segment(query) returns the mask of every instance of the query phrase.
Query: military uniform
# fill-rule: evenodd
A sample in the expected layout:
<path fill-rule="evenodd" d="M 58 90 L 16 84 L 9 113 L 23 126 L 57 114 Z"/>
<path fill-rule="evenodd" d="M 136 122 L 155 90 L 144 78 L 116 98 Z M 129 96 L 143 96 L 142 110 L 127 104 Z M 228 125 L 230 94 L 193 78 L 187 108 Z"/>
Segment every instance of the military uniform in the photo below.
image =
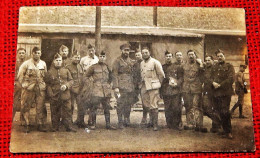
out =
<path fill-rule="evenodd" d="M 203 100 L 202 98 L 203 106 L 203 110 L 206 115 L 210 118 L 212 119 L 212 127 L 211 131 L 214 132 L 216 132 L 220 127 L 220 118 L 216 110 L 215 104 L 213 102 L 213 94 L 212 75 L 211 77 L 212 73 L 213 65 L 212 65 L 207 67 L 207 66 L 204 67 L 204 71 L 203 80 L 202 80 L 204 85 L 203 88 Z"/>
<path fill-rule="evenodd" d="M 81 65 L 79 64 L 74 64 L 72 63 L 66 66 L 66 67 L 70 72 L 73 79 L 73 85 L 71 87 L 71 96 L 72 112 L 73 112 L 75 104 L 76 101 L 77 107 L 77 116 L 79 121 L 84 122 L 84 115 L 85 111 L 82 104 L 80 104 L 80 102 L 77 96 L 79 94 L 82 87 L 83 71 L 83 69 Z"/>
<path fill-rule="evenodd" d="M 159 89 L 161 88 L 161 84 L 165 76 L 163 70 L 161 63 L 157 60 L 151 57 L 149 59 L 145 61 L 145 60 L 141 62 L 141 66 L 140 64 L 141 70 L 142 83 L 141 90 L 141 97 L 144 105 L 150 112 L 150 116 L 153 124 L 154 130 L 159 130 L 157 129 L 158 123 L 158 103 L 160 99 Z"/>
<path fill-rule="evenodd" d="M 212 82 L 215 82 L 221 85 L 220 86 L 219 88 L 213 90 L 213 101 L 216 107 L 221 119 L 221 124 L 225 133 L 231 133 L 232 129 L 231 124 L 231 118 L 229 110 L 230 106 L 231 97 L 234 93 L 232 86 L 233 82 L 234 82 L 235 74 L 234 68 L 231 64 L 224 62 L 220 63 L 216 63 L 213 67 L 212 74 Z"/>
<path fill-rule="evenodd" d="M 129 59 L 131 58 L 123 59 L 121 56 L 117 58 L 113 64 L 113 71 L 112 69 L 113 77 L 113 89 L 118 88 L 120 92 L 120 96 L 117 101 L 117 108 L 118 120 L 120 127 L 123 123 L 123 119 L 124 117 L 124 122 L 127 126 L 130 122 L 130 117 L 131 107 L 135 102 L 135 95 L 134 91 L 135 89 L 133 79 L 133 65 L 134 63 Z"/>
<path fill-rule="evenodd" d="M 203 126 L 203 116 L 201 104 L 201 99 L 202 87 L 201 78 L 203 70 L 197 62 L 196 60 L 193 62 L 186 62 L 183 66 L 184 79 L 182 88 L 182 92 L 184 101 L 184 105 L 186 110 L 186 118 L 187 126 L 184 126 L 190 128 L 199 127 L 199 128 Z"/>
<path fill-rule="evenodd" d="M 96 113 L 99 105 L 102 104 L 104 111 L 105 118 L 106 124 L 106 128 L 110 128 L 110 107 L 109 102 L 110 102 L 112 86 L 111 85 L 112 77 L 112 73 L 109 69 L 107 65 L 103 63 L 98 63 L 93 65 L 87 70 L 86 75 L 88 77 L 93 77 L 93 82 L 94 80 L 93 87 L 93 94 L 90 100 L 91 107 L 91 111 L 92 125 L 94 129 L 96 125 Z"/>
<path fill-rule="evenodd" d="M 52 67 L 48 72 L 45 79 L 47 84 L 47 92 L 50 98 L 51 98 L 50 102 L 51 112 L 51 117 L 53 129 L 55 131 L 59 130 L 60 118 L 62 118 L 62 119 L 61 123 L 65 125 L 66 130 L 70 131 L 72 127 L 72 119 L 71 102 L 71 98 L 70 89 L 73 84 L 73 79 L 69 70 L 63 67 L 59 68 Z M 61 87 L 62 85 L 66 85 L 66 89 L 65 91 L 61 91 Z"/>
<path fill-rule="evenodd" d="M 162 83 L 161 92 L 161 96 L 163 97 L 165 108 L 165 114 L 167 126 L 169 128 L 179 128 L 179 126 L 181 122 L 182 107 L 179 100 L 180 100 L 180 93 L 183 80 L 183 71 L 177 63 L 171 63 L 167 64 L 164 64 L 163 66 L 163 70 L 165 74 L 165 77 Z M 173 79 L 177 84 L 177 86 L 175 87 L 170 86 L 169 84 Z"/>
<path fill-rule="evenodd" d="M 238 96 L 238 100 L 236 104 L 235 104 L 231 110 L 231 113 L 233 113 L 238 106 L 239 108 L 239 116 L 240 118 L 244 117 L 243 114 L 243 110 L 244 94 L 245 94 L 244 89 L 246 88 L 244 84 L 245 82 L 244 73 L 240 71 L 236 74 L 235 83 L 235 91 Z"/>
<path fill-rule="evenodd" d="M 20 111 L 21 107 L 21 96 L 22 88 L 21 84 L 18 80 L 18 72 L 20 67 L 24 61 L 25 60 L 17 60 L 16 62 L 15 77 L 14 93 L 14 97 L 13 110 L 13 115 L 12 117 L 13 119 L 17 111 Z M 21 124 L 24 124 L 24 121 L 20 113 L 20 118 Z"/>
<path fill-rule="evenodd" d="M 36 122 L 41 128 L 43 124 L 44 126 L 46 114 L 46 108 L 44 103 L 45 97 L 46 84 L 45 83 L 43 79 L 47 70 L 46 64 L 44 61 L 40 60 L 36 63 L 32 58 L 26 61 L 20 66 L 18 74 L 18 79 L 22 86 L 21 103 L 21 111 L 22 119 L 25 120 L 25 125 L 29 126 L 29 112 L 32 104 L 36 102 Z"/>

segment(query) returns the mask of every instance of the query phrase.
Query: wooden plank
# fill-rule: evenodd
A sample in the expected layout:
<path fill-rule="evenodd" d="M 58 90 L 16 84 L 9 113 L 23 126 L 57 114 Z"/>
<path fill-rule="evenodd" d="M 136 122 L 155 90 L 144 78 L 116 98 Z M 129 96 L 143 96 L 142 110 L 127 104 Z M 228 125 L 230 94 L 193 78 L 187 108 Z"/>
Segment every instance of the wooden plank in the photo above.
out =
<path fill-rule="evenodd" d="M 20 36 L 18 39 L 18 43 L 22 44 L 20 43 L 27 44 L 39 44 L 41 41 L 42 40 L 38 37 L 24 36 Z"/>

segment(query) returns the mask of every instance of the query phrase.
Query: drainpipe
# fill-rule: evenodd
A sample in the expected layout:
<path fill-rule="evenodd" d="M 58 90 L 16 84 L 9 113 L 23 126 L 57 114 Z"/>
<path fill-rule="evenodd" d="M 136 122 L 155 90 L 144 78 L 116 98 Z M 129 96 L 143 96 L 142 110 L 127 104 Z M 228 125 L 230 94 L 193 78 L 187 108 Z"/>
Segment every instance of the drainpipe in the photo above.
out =
<path fill-rule="evenodd" d="M 157 7 L 153 7 L 153 26 L 157 27 Z"/>

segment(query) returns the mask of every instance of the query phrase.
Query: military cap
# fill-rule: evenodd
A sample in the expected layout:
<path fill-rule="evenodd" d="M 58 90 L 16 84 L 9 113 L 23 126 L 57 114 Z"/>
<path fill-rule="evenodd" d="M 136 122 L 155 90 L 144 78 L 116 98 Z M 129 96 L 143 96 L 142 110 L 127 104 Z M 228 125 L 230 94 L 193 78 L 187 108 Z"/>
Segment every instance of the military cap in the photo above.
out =
<path fill-rule="evenodd" d="M 32 52 L 40 51 L 40 48 L 38 47 L 34 47 L 32 50 Z"/>
<path fill-rule="evenodd" d="M 76 50 L 74 50 L 72 56 L 76 55 L 80 55 L 80 53 Z"/>
<path fill-rule="evenodd" d="M 90 49 L 94 48 L 94 45 L 93 47 L 90 43 L 87 48 Z"/>
<path fill-rule="evenodd" d="M 215 56 L 216 55 L 220 53 L 224 54 L 224 52 L 220 49 L 219 49 L 215 52 Z"/>
<path fill-rule="evenodd" d="M 165 55 L 169 54 L 173 54 L 167 50 L 165 51 Z"/>
<path fill-rule="evenodd" d="M 60 49 L 58 50 L 63 51 L 64 49 L 68 49 L 68 47 L 64 45 L 61 45 Z"/>
<path fill-rule="evenodd" d="M 60 58 L 62 58 L 62 56 L 58 53 L 57 52 L 54 56 L 54 60 Z"/>
<path fill-rule="evenodd" d="M 243 67 L 245 70 L 247 67 L 247 66 L 243 64 L 241 64 L 240 67 Z"/>
<path fill-rule="evenodd" d="M 106 52 L 102 50 L 100 54 L 98 55 L 106 55 Z"/>
<path fill-rule="evenodd" d="M 129 50 L 131 45 L 127 43 L 120 46 L 121 51 L 122 50 L 128 48 Z"/>

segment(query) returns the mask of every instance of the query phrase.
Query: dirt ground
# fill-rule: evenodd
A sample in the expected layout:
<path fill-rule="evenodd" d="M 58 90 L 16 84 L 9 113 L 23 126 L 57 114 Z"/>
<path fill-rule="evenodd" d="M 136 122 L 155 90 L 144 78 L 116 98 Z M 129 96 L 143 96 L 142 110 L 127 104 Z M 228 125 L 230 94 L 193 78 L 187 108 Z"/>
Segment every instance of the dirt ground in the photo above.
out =
<path fill-rule="evenodd" d="M 12 127 L 10 151 L 15 153 L 54 152 L 134 152 L 199 152 L 219 152 L 232 151 L 236 152 L 240 151 L 252 151 L 255 149 L 254 142 L 254 138 L 252 118 L 252 111 L 250 93 L 245 96 L 244 114 L 248 117 L 245 119 L 238 119 L 238 109 L 236 110 L 232 120 L 233 135 L 234 137 L 232 140 L 223 138 L 216 134 L 208 132 L 209 133 L 203 133 L 192 131 L 178 131 L 165 128 L 165 119 L 164 112 L 159 112 L 159 119 L 160 131 L 154 131 L 150 128 L 142 128 L 139 126 L 142 116 L 142 112 L 138 111 L 131 111 L 131 126 L 122 130 L 109 130 L 105 129 L 104 115 L 98 115 L 97 120 L 97 129 L 87 132 L 83 129 L 77 129 L 77 133 L 65 132 L 65 130 L 57 132 L 47 132 L 45 133 L 34 130 L 27 134 L 22 132 L 22 128 L 19 121 L 19 113 L 17 113 Z M 111 110 L 111 124 L 116 126 L 117 122 L 116 110 Z M 211 127 L 211 120 L 204 116 L 204 126 L 208 128 L 208 131 Z M 238 97 L 233 95 L 232 99 L 231 108 L 235 103 Z M 185 115 L 181 116 L 185 125 Z M 50 118 L 48 113 L 48 122 L 50 125 Z"/>

